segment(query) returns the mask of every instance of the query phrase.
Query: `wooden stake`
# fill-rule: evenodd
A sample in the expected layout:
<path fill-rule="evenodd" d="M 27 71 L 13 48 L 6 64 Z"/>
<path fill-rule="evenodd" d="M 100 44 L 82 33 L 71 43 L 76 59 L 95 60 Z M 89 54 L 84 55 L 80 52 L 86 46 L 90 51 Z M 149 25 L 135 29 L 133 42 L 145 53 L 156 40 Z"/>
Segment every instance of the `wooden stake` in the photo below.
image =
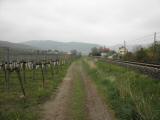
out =
<path fill-rule="evenodd" d="M 22 78 L 20 73 L 20 69 L 18 68 L 16 68 L 16 70 L 20 84 L 22 92 L 24 96 L 26 95 L 23 83 Z"/>

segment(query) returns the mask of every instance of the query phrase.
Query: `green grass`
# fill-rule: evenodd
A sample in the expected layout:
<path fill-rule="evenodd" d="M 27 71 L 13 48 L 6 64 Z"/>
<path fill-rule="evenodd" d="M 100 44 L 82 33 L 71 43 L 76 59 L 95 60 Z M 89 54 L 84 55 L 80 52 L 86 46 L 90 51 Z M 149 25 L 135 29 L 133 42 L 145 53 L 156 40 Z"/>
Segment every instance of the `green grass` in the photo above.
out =
<path fill-rule="evenodd" d="M 104 97 L 105 98 L 107 105 L 108 103 L 115 113 L 117 119 L 122 120 L 159 120 L 160 116 L 160 81 L 154 80 L 146 75 L 141 74 L 136 71 L 135 71 L 121 67 L 116 65 L 112 65 L 105 62 L 100 61 L 96 62 L 96 64 L 97 68 L 93 69 L 91 69 L 89 65 L 84 61 L 85 67 L 88 72 L 92 77 L 92 78 L 96 84 L 99 91 Z"/>
<path fill-rule="evenodd" d="M 15 72 L 13 73 L 11 73 L 11 77 L 10 81 L 9 90 L 6 90 L 4 87 L 4 74 L 1 70 L 0 73 L 0 120 L 35 120 L 39 119 L 39 111 L 40 113 L 39 105 L 45 102 L 53 93 L 61 82 L 66 73 L 67 69 L 69 65 L 63 65 L 63 67 L 58 73 L 56 72 L 55 71 L 54 80 L 51 74 L 51 71 L 48 67 L 48 71 L 49 72 L 45 73 L 45 86 L 43 89 L 42 84 L 42 77 L 40 69 L 38 70 L 36 70 L 36 76 L 34 81 L 32 78 L 32 71 L 27 70 L 26 73 L 26 78 L 25 87 L 26 95 L 25 99 L 20 97 L 22 94 L 20 87 L 19 81 Z"/>
<path fill-rule="evenodd" d="M 80 71 L 74 70 L 73 77 L 74 75 L 73 87 L 73 91 L 71 101 L 70 100 L 71 106 L 71 120 L 86 120 L 86 114 L 85 97 L 86 97 L 85 94 L 85 89 L 84 85 L 83 78 L 81 78 L 82 76 L 80 75 Z"/>

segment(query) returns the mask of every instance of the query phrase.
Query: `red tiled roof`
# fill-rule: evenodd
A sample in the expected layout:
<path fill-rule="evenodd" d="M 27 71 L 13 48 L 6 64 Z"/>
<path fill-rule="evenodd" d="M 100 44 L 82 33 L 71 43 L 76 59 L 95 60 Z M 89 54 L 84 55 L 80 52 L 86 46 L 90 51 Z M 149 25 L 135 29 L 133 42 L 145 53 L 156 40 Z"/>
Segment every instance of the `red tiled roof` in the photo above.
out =
<path fill-rule="evenodd" d="M 109 52 L 111 50 L 109 48 L 105 48 L 104 46 L 104 48 L 102 47 L 98 49 L 102 52 Z"/>

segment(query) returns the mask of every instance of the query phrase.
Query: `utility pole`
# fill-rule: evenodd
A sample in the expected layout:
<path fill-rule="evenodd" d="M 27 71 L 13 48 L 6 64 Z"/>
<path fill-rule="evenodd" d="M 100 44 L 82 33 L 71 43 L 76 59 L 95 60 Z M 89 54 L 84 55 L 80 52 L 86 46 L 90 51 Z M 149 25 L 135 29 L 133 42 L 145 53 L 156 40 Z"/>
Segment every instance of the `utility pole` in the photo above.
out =
<path fill-rule="evenodd" d="M 124 39 L 124 43 L 125 55 L 128 51 L 127 50 L 126 41 Z"/>
<path fill-rule="evenodd" d="M 126 41 L 124 39 L 124 48 L 126 48 Z"/>
<path fill-rule="evenodd" d="M 155 58 L 156 48 L 156 31 L 154 34 L 154 44 L 153 49 L 154 47 L 153 54 L 153 58 Z"/>
<path fill-rule="evenodd" d="M 156 31 L 154 34 L 154 44 L 156 44 Z"/>

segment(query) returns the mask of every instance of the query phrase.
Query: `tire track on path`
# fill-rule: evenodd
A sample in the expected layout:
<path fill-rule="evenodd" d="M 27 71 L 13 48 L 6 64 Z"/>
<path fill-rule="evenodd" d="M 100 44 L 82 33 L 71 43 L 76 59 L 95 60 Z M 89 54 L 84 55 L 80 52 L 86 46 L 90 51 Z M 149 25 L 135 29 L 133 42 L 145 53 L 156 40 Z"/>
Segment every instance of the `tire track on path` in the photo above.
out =
<path fill-rule="evenodd" d="M 72 70 L 74 66 L 74 64 L 72 64 L 69 69 L 68 68 L 67 74 L 62 83 L 59 87 L 59 88 L 55 97 L 51 97 L 51 99 L 44 104 L 42 110 L 43 108 L 42 120 L 67 120 L 69 119 L 67 115 L 68 110 L 69 106 L 68 106 L 71 95 L 73 79 L 72 78 Z"/>
<path fill-rule="evenodd" d="M 112 116 L 110 114 L 109 109 L 108 111 L 107 106 L 104 102 L 99 95 L 95 85 L 91 80 L 91 79 L 87 74 L 82 66 L 84 65 L 81 65 L 81 70 L 80 68 L 81 74 L 81 75 L 83 79 L 85 86 L 87 99 L 86 97 L 87 101 L 86 105 L 88 110 L 88 114 L 89 120 L 113 120 Z"/>
<path fill-rule="evenodd" d="M 93 83 L 83 67 L 83 65 L 82 61 L 80 61 L 72 64 L 68 70 L 67 74 L 63 81 L 61 85 L 60 85 L 55 97 L 53 96 L 50 100 L 46 102 L 43 106 L 42 120 L 78 120 L 81 118 L 77 118 L 73 117 L 74 115 L 70 112 L 76 113 L 76 108 L 74 111 L 71 106 L 74 104 L 73 98 L 72 100 L 75 90 L 74 92 L 75 81 L 73 80 L 77 80 L 76 76 L 77 77 L 78 76 L 78 80 L 82 81 L 84 84 L 85 89 L 83 87 L 80 89 L 84 89 L 85 94 L 85 102 L 80 102 L 83 104 L 77 104 L 80 105 L 84 104 L 83 105 L 87 108 L 84 111 L 87 113 L 85 119 L 83 116 L 83 120 L 113 120 L 108 110 L 106 105 L 98 94 L 95 84 Z M 82 112 L 78 114 L 84 114 L 84 112 Z"/>

